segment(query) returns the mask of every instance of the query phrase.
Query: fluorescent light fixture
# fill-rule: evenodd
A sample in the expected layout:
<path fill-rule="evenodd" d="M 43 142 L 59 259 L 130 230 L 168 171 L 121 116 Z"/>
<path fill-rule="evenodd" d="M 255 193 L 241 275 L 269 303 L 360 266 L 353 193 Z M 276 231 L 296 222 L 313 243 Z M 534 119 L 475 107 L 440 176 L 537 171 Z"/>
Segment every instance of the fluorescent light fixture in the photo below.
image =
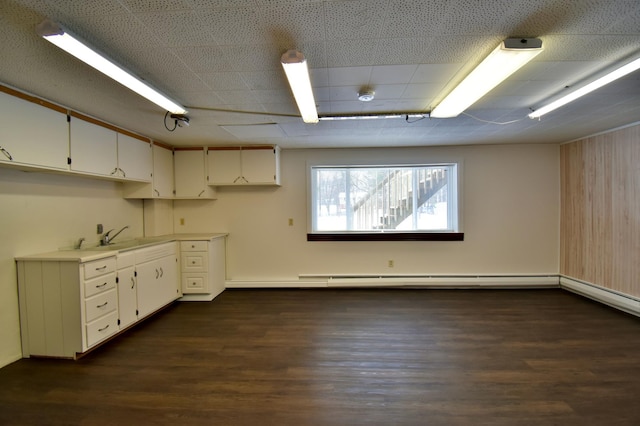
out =
<path fill-rule="evenodd" d="M 294 50 L 289 50 L 281 56 L 281 62 L 288 80 L 299 110 L 305 123 L 318 123 L 318 116 L 315 101 L 313 94 L 307 65 L 305 57 L 301 52 Z"/>
<path fill-rule="evenodd" d="M 429 113 L 420 113 L 411 112 L 407 113 L 384 113 L 364 114 L 342 115 L 331 115 L 319 116 L 319 121 L 334 121 L 357 120 L 389 119 L 399 119 L 399 118 L 407 120 L 410 119 L 420 119 L 429 117 Z"/>
<path fill-rule="evenodd" d="M 539 118 L 543 115 L 548 113 L 593 91 L 640 68 L 640 58 L 639 58 L 621 67 L 586 85 L 536 110 L 528 115 L 531 119 Z"/>
<path fill-rule="evenodd" d="M 38 35 L 101 72 L 128 88 L 168 111 L 174 114 L 187 114 L 186 109 L 180 105 L 172 101 L 131 74 L 96 52 L 63 29 L 57 24 L 49 20 L 45 20 L 36 27 L 36 31 Z"/>
<path fill-rule="evenodd" d="M 440 118 L 448 118 L 457 116 L 466 109 L 532 59 L 542 51 L 542 43 L 541 39 L 521 38 L 510 38 L 505 40 L 484 59 L 481 63 L 432 110 L 431 117 Z"/>

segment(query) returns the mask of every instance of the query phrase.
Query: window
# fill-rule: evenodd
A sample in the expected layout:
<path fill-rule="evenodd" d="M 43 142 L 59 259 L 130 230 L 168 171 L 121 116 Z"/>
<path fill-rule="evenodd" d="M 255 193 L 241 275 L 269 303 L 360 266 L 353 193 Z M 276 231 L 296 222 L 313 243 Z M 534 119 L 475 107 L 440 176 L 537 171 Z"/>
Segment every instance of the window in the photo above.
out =
<path fill-rule="evenodd" d="M 458 192 L 457 184 L 458 166 L 453 164 L 395 166 L 312 166 L 310 170 L 311 200 L 311 223 L 308 240 L 462 240 L 458 227 Z"/>

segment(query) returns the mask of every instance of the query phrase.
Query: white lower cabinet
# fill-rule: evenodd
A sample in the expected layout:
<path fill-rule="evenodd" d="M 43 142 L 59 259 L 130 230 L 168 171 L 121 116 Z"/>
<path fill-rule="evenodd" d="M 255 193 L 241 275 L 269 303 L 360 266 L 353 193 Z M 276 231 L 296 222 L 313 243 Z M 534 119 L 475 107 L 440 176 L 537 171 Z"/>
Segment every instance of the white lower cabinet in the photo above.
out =
<path fill-rule="evenodd" d="M 212 300 L 225 289 L 225 237 L 220 237 L 207 240 L 192 240 L 180 242 L 181 262 L 181 280 L 183 297 L 179 300 L 186 301 L 205 301 Z"/>
<path fill-rule="evenodd" d="M 117 281 L 118 297 L 119 329 L 124 329 L 136 322 L 138 320 L 137 303 L 137 296 L 135 262 L 135 253 L 132 251 L 117 254 Z"/>
<path fill-rule="evenodd" d="M 174 241 L 116 254 L 106 254 L 102 257 L 84 262 L 80 259 L 51 256 L 28 256 L 17 259 L 18 280 L 23 357 L 40 356 L 74 358 L 99 344 L 115 334 L 170 303 L 180 297 L 179 280 L 177 265 L 177 243 Z"/>
<path fill-rule="evenodd" d="M 17 261 L 19 291 L 23 356 L 27 357 L 32 355 L 73 358 L 118 332 L 118 310 L 116 282 L 116 256 L 109 256 L 87 262 L 38 259 Z"/>
<path fill-rule="evenodd" d="M 138 317 L 142 318 L 181 296 L 178 284 L 177 261 L 177 251 L 175 242 L 171 242 L 153 247 L 142 249 L 136 251 L 136 264 L 138 307 Z"/>

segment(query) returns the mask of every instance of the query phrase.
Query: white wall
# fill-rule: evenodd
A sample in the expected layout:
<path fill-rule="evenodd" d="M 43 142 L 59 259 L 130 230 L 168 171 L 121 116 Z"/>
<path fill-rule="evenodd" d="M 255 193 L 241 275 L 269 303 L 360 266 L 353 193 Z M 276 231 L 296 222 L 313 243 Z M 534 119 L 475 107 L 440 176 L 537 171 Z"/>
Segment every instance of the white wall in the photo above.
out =
<path fill-rule="evenodd" d="M 145 232 L 156 235 L 173 232 L 229 232 L 227 251 L 227 275 L 230 280 L 268 281 L 297 280 L 300 274 L 557 274 L 559 270 L 559 147 L 555 145 L 497 145 L 491 146 L 394 149 L 310 150 L 282 150 L 282 186 L 278 188 L 223 188 L 218 190 L 218 201 L 186 200 L 147 202 L 149 209 L 145 215 L 142 201 L 122 199 L 121 184 L 78 177 L 24 172 L 0 167 L 0 367 L 21 358 L 16 276 L 14 257 L 69 247 L 80 237 L 86 237 L 89 243 L 97 244 L 96 223 L 103 223 L 106 229 L 130 226 L 120 238 L 140 236 Z M 459 242 L 307 242 L 307 164 L 311 162 L 367 163 L 415 161 L 417 158 L 425 162 L 463 160 L 463 220 L 465 241 Z M 396 261 L 393 269 L 386 267 L 389 259 Z M 288 226 L 288 218 L 293 218 L 294 226 Z"/>
<path fill-rule="evenodd" d="M 228 232 L 227 251 L 227 278 L 233 280 L 246 281 L 282 281 L 297 280 L 299 274 L 558 274 L 559 264 L 559 147 L 555 145 L 496 145 L 480 146 L 393 149 L 283 150 L 281 160 L 282 184 L 280 188 L 219 188 L 216 201 L 174 201 L 174 232 Z M 426 162 L 459 160 L 463 161 L 463 221 L 465 240 L 460 242 L 307 242 L 307 164 L 311 162 L 374 164 L 382 162 L 398 163 L 417 160 Z M 394 269 L 388 268 L 387 261 L 394 259 Z M 288 226 L 288 218 L 294 218 L 294 226 Z M 182 217 L 186 224 L 179 225 Z"/>
<path fill-rule="evenodd" d="M 59 175 L 24 172 L 0 167 L 0 367 L 21 358 L 21 351 L 16 270 L 14 257 L 57 250 L 64 247 L 70 247 L 81 237 L 85 237 L 88 244 L 97 244 L 99 236 L 96 232 L 96 224 L 102 223 L 106 230 L 130 225 L 130 229 L 125 230 L 119 238 L 143 236 L 143 215 L 142 202 L 138 200 L 123 200 L 120 183 Z"/>

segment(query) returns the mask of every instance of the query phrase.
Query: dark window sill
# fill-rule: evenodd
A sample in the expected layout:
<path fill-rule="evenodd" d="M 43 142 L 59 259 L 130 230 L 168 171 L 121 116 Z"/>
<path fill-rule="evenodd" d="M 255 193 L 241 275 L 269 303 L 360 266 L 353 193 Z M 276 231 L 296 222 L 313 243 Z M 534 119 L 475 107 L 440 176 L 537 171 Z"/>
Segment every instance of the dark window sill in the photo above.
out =
<path fill-rule="evenodd" d="M 315 233 L 307 234 L 307 241 L 464 241 L 464 233 L 446 232 L 441 233 L 415 232 L 388 232 L 356 233 Z"/>

